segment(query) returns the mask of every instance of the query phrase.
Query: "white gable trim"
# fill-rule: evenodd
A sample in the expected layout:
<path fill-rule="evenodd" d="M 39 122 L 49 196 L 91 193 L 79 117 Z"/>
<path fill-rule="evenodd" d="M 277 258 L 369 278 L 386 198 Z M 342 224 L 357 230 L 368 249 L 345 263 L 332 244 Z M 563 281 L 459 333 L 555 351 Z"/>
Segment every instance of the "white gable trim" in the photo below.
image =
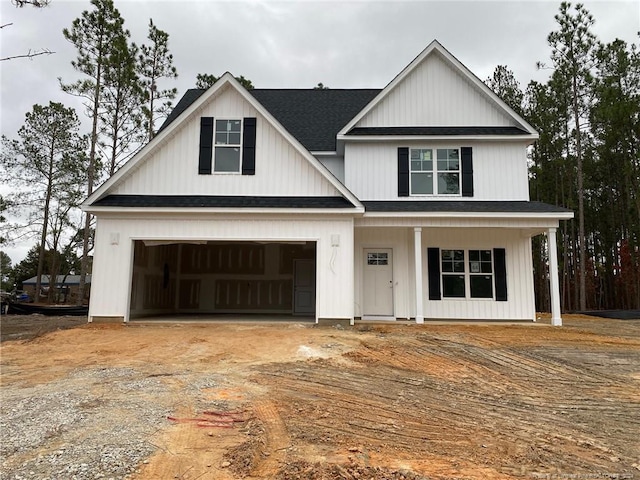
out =
<path fill-rule="evenodd" d="M 337 137 L 340 139 L 347 139 L 354 142 L 413 142 L 446 141 L 455 142 L 456 140 L 461 141 L 471 141 L 475 142 L 492 141 L 502 141 L 506 140 L 519 141 L 527 145 L 532 144 L 538 137 L 537 133 L 535 136 L 524 134 L 522 135 L 428 135 L 430 136 L 422 135 L 346 135 Z"/>
<path fill-rule="evenodd" d="M 350 139 L 350 137 L 345 135 L 368 113 L 372 110 L 386 97 L 414 70 L 429 56 L 435 52 L 439 53 L 443 60 L 447 61 L 451 67 L 465 77 L 518 124 L 518 125 L 537 139 L 538 135 L 535 129 L 502 100 L 483 82 L 465 66 L 443 47 L 437 40 L 434 40 L 401 72 L 338 133 L 338 139 Z"/>
<path fill-rule="evenodd" d="M 275 128 L 330 184 L 356 206 L 356 211 L 363 212 L 364 208 L 356 196 L 338 180 L 296 139 L 227 71 L 219 80 L 194 102 L 174 121 L 159 133 L 130 160 L 111 177 L 98 188 L 84 201 L 81 207 L 84 211 L 88 211 L 93 203 L 108 193 L 110 189 L 117 185 L 135 170 L 136 166 L 147 159 L 161 146 L 170 140 L 174 133 L 183 123 L 188 121 L 193 117 L 208 103 L 227 88 L 233 88 Z"/>

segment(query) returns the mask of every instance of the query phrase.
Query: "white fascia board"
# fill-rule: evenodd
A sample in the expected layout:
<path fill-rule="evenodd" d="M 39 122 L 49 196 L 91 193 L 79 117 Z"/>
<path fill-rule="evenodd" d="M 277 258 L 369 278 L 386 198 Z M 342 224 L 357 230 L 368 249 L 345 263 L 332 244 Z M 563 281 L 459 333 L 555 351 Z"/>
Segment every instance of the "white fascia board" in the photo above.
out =
<path fill-rule="evenodd" d="M 517 135 L 425 135 L 340 135 L 336 138 L 340 141 L 369 142 L 400 142 L 398 141 L 406 142 L 417 141 L 421 142 L 430 141 L 454 141 L 458 140 L 479 142 L 486 141 L 521 141 L 530 144 L 534 143 L 540 136 L 536 133 L 535 134 Z"/>
<path fill-rule="evenodd" d="M 175 120 L 154 138 L 137 154 L 94 192 L 81 206 L 82 210 L 86 211 L 89 206 L 106 193 L 108 189 L 126 175 L 138 163 L 151 154 L 157 148 L 169 139 L 175 130 L 183 123 L 187 121 L 207 103 L 228 85 L 234 87 L 240 95 L 260 113 L 302 156 L 314 166 L 317 171 L 351 202 L 358 207 L 363 207 L 358 198 L 329 172 L 324 166 L 267 111 L 230 73 L 226 72 L 219 80 L 194 102 Z"/>
<path fill-rule="evenodd" d="M 453 68 L 457 70 L 467 78 L 482 92 L 507 113 L 517 123 L 532 135 L 537 135 L 536 130 L 525 120 L 503 101 L 485 84 L 472 72 L 440 44 L 437 40 L 434 40 L 404 69 L 368 104 L 348 123 L 338 133 L 338 138 L 342 137 L 348 132 L 368 113 L 381 101 L 400 83 L 427 57 L 435 51 L 439 53 Z"/>
<path fill-rule="evenodd" d="M 114 214 L 123 215 L 144 213 L 149 215 L 156 214 L 176 214 L 194 216 L 216 214 L 239 215 L 252 215 L 259 214 L 263 215 L 274 214 L 294 214 L 303 215 L 313 214 L 326 215 L 330 214 L 345 215 L 361 215 L 364 211 L 364 207 L 321 209 L 306 208 L 302 209 L 296 208 L 244 208 L 240 209 L 222 208 L 203 208 L 199 207 L 195 208 L 169 207 L 103 207 L 89 206 L 84 209 L 87 213 L 98 214 Z"/>
<path fill-rule="evenodd" d="M 326 157 L 339 156 L 337 152 L 335 151 L 311 151 L 310 153 L 314 156 L 319 157 L 317 156 Z"/>
<path fill-rule="evenodd" d="M 547 220 L 554 219 L 561 220 L 574 218 L 574 212 L 557 212 L 543 213 L 521 212 L 365 212 L 363 217 L 394 218 L 457 218 L 480 219 L 535 219 L 537 218 Z"/>

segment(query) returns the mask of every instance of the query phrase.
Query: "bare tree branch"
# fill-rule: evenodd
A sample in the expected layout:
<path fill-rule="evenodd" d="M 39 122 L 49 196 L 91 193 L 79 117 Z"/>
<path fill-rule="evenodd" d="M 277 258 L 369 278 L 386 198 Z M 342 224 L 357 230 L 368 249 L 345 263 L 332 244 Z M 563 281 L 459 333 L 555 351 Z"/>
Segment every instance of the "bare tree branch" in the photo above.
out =
<path fill-rule="evenodd" d="M 13 25 L 13 23 L 8 23 L 6 24 L 0 25 L 0 29 L 5 28 L 5 27 Z"/>
<path fill-rule="evenodd" d="M 21 58 L 31 58 L 42 55 L 48 55 L 56 53 L 47 49 L 43 49 L 39 51 L 33 51 L 33 53 L 30 49 L 27 54 L 13 56 L 2 58 L 0 58 L 0 61 L 4 61 L 16 59 Z"/>
<path fill-rule="evenodd" d="M 42 8 L 47 6 L 50 4 L 51 0 L 11 0 L 12 4 L 19 8 L 22 8 L 28 5 L 30 5 L 37 8 Z"/>

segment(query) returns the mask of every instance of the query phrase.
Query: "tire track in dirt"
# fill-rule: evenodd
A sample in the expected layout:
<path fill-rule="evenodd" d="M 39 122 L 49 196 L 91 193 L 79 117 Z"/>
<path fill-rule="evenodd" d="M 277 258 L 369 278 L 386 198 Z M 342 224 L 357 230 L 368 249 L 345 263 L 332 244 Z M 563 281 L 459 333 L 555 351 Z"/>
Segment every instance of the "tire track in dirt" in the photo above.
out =
<path fill-rule="evenodd" d="M 428 453 L 438 452 L 469 460 L 483 453 L 484 444 L 498 446 L 502 451 L 499 462 L 516 465 L 523 462 L 522 457 L 551 465 L 591 467 L 625 461 L 629 466 L 633 458 L 634 432 L 640 431 L 638 416 L 640 406 L 637 402 L 616 400 L 615 406 L 593 392 L 625 387 L 624 377 L 612 375 L 604 376 L 576 362 L 564 365 L 560 359 L 509 347 L 480 339 L 486 346 L 415 337 L 392 342 L 369 340 L 358 350 L 345 354 L 359 366 L 345 371 L 344 366 L 324 361 L 280 365 L 277 371 L 263 372 L 278 388 L 286 403 L 319 404 L 324 406 L 322 414 L 310 407 L 302 407 L 301 420 L 294 415 L 287 417 L 289 429 L 304 438 L 324 437 L 340 436 L 344 442 L 362 441 Z M 441 376 L 432 363 L 445 360 L 444 369 L 454 365 L 454 370 L 462 373 L 460 378 Z M 611 442 L 611 431 L 616 432 L 616 441 Z"/>
<path fill-rule="evenodd" d="M 285 425 L 274 403 L 267 400 L 263 400 L 254 404 L 254 412 L 257 418 L 262 424 L 265 430 L 265 444 L 262 453 L 263 458 L 260 463 L 251 473 L 252 477 L 257 478 L 273 478 L 277 473 L 286 453 L 286 448 L 290 446 L 290 439 Z"/>

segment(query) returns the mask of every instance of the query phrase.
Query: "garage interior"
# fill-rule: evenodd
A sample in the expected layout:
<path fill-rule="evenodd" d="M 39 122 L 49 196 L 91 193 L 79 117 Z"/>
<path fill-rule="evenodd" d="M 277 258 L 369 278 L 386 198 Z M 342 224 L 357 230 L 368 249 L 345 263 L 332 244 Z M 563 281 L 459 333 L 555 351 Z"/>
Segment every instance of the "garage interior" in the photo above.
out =
<path fill-rule="evenodd" d="M 316 241 L 298 242 L 217 241 L 179 242 L 135 240 L 130 305 L 130 319 L 170 319 L 177 316 L 186 316 L 190 319 L 222 320 L 227 319 L 268 320 L 291 320 L 294 315 L 309 321 L 315 320 L 316 276 Z"/>

